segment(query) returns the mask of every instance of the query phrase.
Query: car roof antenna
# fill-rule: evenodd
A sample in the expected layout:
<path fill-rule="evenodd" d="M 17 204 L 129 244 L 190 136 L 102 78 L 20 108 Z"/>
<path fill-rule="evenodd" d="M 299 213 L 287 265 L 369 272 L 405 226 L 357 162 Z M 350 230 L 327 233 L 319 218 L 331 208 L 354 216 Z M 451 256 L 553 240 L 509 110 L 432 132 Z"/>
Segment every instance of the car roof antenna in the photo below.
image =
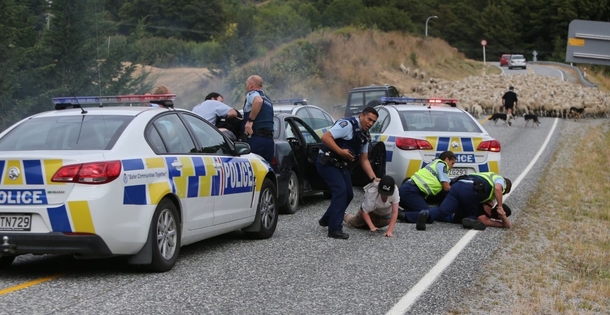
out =
<path fill-rule="evenodd" d="M 73 107 L 77 107 L 81 109 L 81 114 L 85 114 L 88 113 L 81 105 L 78 100 L 79 99 L 75 97 L 75 94 L 74 94 L 69 86 L 67 86 L 68 90 L 73 97 L 77 100 L 77 104 L 73 105 Z M 100 107 L 102 106 L 100 103 Z"/>

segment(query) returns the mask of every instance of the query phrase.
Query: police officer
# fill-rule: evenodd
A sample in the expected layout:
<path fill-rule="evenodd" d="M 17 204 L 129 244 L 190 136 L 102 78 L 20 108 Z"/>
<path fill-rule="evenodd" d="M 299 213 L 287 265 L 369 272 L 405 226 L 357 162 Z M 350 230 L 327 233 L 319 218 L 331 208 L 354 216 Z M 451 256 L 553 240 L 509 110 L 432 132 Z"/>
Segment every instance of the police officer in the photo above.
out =
<path fill-rule="evenodd" d="M 368 145 L 370 138 L 368 131 L 374 124 L 378 117 L 378 113 L 373 107 L 366 107 L 358 117 L 349 117 L 338 120 L 328 131 L 323 134 L 320 149 L 320 153 L 316 162 L 316 167 L 322 178 L 328 185 L 332 196 L 329 207 L 319 221 L 320 225 L 324 227 L 328 226 L 328 237 L 339 239 L 346 239 L 350 236 L 342 230 L 342 222 L 346 208 L 353 198 L 353 191 L 349 168 L 349 164 L 359 159 L 363 170 L 372 181 L 377 179 L 368 159 Z"/>
<path fill-rule="evenodd" d="M 440 153 L 439 157 L 418 171 L 408 180 L 401 185 L 399 190 L 400 200 L 400 206 L 406 211 L 418 211 L 428 208 L 427 200 L 432 201 L 433 197 L 435 203 L 440 204 L 450 189 L 450 181 L 448 173 L 456 161 L 456 156 L 451 150 Z M 404 220 L 404 212 L 398 215 Z"/>
<path fill-rule="evenodd" d="M 434 221 L 447 221 L 447 218 L 459 212 L 464 217 L 477 218 L 479 214 L 480 204 L 488 202 L 495 199 L 498 206 L 497 211 L 503 213 L 502 202 L 502 196 L 510 192 L 512 184 L 510 180 L 492 172 L 485 172 L 481 173 L 475 173 L 460 177 L 456 182 L 452 184 L 449 193 L 442 203 L 437 207 L 431 208 L 417 212 L 405 212 L 407 222 L 416 222 L 416 230 L 426 230 L 426 223 L 430 223 Z"/>
<path fill-rule="evenodd" d="M 257 75 L 252 75 L 246 81 L 246 86 L 247 96 L 243 110 L 244 113 L 242 126 L 244 135 L 248 137 L 247 141 L 251 148 L 252 152 L 258 154 L 271 163 L 274 156 L 273 125 L 273 105 L 269 97 L 262 91 L 263 81 L 261 77 Z"/>

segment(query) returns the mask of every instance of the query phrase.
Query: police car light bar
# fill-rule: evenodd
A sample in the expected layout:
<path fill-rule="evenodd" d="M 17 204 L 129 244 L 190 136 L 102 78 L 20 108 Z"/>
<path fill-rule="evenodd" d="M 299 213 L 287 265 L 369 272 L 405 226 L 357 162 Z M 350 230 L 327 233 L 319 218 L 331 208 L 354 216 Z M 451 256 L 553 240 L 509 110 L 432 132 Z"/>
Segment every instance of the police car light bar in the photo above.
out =
<path fill-rule="evenodd" d="M 130 95 L 108 96 L 89 96 L 67 97 L 56 97 L 51 99 L 55 105 L 56 109 L 66 108 L 70 105 L 76 105 L 78 106 L 95 104 L 97 105 L 108 104 L 131 103 L 152 103 L 172 107 L 176 96 L 175 94 L 153 94 L 149 95 Z"/>
<path fill-rule="evenodd" d="M 399 97 L 382 97 L 381 100 L 383 104 L 421 104 L 425 105 L 430 104 L 448 104 L 454 107 L 457 102 L 457 99 L 435 98 L 421 98 Z"/>
<path fill-rule="evenodd" d="M 271 101 L 275 104 L 283 104 L 302 105 L 307 105 L 307 100 L 304 98 L 293 98 L 289 99 L 285 99 L 273 100 Z"/>

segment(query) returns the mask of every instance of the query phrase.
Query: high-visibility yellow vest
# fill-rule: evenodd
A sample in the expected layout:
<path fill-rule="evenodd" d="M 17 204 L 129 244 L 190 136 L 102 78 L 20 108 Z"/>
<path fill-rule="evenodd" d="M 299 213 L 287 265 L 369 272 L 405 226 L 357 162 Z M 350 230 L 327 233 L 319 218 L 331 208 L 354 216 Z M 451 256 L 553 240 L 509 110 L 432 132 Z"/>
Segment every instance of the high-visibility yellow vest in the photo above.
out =
<path fill-rule="evenodd" d="M 481 203 L 483 203 L 492 200 L 494 197 L 495 184 L 494 183 L 497 178 L 502 178 L 502 176 L 492 172 L 482 172 L 480 173 L 473 173 L 468 175 L 471 176 L 477 176 L 477 177 L 485 179 L 485 181 L 489 184 L 490 190 L 488 195 L 486 199 L 481 201 Z M 503 189 L 502 193 L 504 194 L 505 190 L 504 186 Z"/>
<path fill-rule="evenodd" d="M 426 197 L 435 195 L 439 193 L 442 189 L 442 185 L 438 178 L 438 173 L 436 168 L 438 163 L 444 164 L 444 170 L 448 173 L 449 167 L 445 161 L 437 159 L 431 163 L 427 165 L 423 168 L 417 171 L 411 178 L 420 190 L 426 194 Z"/>

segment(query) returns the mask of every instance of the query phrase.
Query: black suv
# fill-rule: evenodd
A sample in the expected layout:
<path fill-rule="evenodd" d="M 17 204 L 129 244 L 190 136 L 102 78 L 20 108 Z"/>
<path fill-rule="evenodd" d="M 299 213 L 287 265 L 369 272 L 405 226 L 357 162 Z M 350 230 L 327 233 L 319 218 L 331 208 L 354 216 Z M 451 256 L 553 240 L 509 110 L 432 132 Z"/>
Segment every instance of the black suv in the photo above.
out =
<path fill-rule="evenodd" d="M 396 87 L 388 85 L 377 86 L 371 85 L 372 86 L 361 87 L 357 87 L 350 90 L 346 106 L 344 117 L 348 117 L 358 115 L 365 107 L 374 107 L 381 104 L 381 97 L 401 97 Z"/>

